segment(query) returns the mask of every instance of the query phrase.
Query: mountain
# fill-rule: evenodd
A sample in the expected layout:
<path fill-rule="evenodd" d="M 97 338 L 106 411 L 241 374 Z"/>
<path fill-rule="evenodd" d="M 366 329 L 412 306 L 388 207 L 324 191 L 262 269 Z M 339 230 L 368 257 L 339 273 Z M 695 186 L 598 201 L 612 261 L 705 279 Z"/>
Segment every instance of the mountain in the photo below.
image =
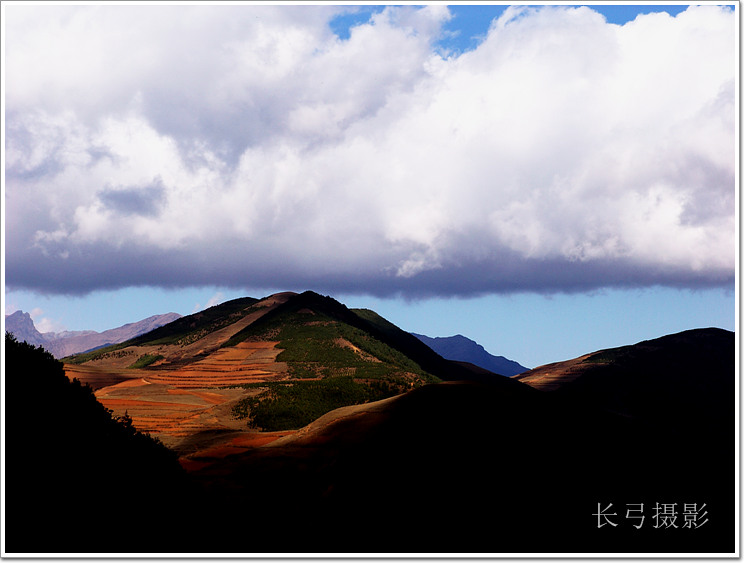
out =
<path fill-rule="evenodd" d="M 180 318 L 180 314 L 172 313 L 152 316 L 137 322 L 131 323 L 101 332 L 91 331 L 72 331 L 40 333 L 35 327 L 30 315 L 22 311 L 18 311 L 5 317 L 6 330 L 21 340 L 36 346 L 42 346 L 56 358 L 61 358 L 69 355 L 87 351 L 100 347 L 121 342 L 152 330 Z"/>
<path fill-rule="evenodd" d="M 411 333 L 444 358 L 457 361 L 468 362 L 497 374 L 509 377 L 526 371 L 529 369 L 516 362 L 501 356 L 495 356 L 489 353 L 478 343 L 461 335 L 457 335 L 449 337 L 431 337 L 419 334 Z"/>
<path fill-rule="evenodd" d="M 691 433 L 708 433 L 711 439 L 727 436 L 732 428 L 735 414 L 730 404 L 735 394 L 735 333 L 723 329 L 707 328 L 681 332 L 627 346 L 593 352 L 572 360 L 545 365 L 518 375 L 513 378 L 535 388 L 556 394 L 576 402 L 591 402 L 605 410 L 652 425 L 654 429 L 666 435 L 672 432 L 687 436 Z"/>
<path fill-rule="evenodd" d="M 427 553 L 728 553 L 736 551 L 735 381 L 733 332 L 700 330 L 594 354 L 594 364 L 609 369 L 597 379 L 611 378 L 606 387 L 597 381 L 572 394 L 539 390 L 531 385 L 502 385 L 510 378 L 431 384 L 385 400 L 334 410 L 299 431 L 260 448 L 216 459 L 190 473 L 209 492 L 208 513 L 218 513 L 221 506 L 253 507 L 251 525 L 261 527 L 259 549 L 280 543 L 283 535 L 262 522 L 281 522 L 289 515 L 302 525 L 292 529 L 292 545 L 308 551 Z M 604 395 L 610 389 L 626 405 L 656 406 L 645 410 L 620 409 Z M 247 521 L 236 519 L 241 525 L 220 530 L 225 538 L 238 533 Z M 714 405 L 720 412 L 710 417 Z"/>
<path fill-rule="evenodd" d="M 138 322 L 130 323 L 98 333 L 85 332 L 81 334 L 73 334 L 68 336 L 56 337 L 50 343 L 53 355 L 57 357 L 64 357 L 108 345 L 122 342 L 142 334 L 148 333 L 154 329 L 179 319 L 181 315 L 172 312 L 169 313 L 151 316 Z"/>
<path fill-rule="evenodd" d="M 154 435 L 181 454 L 186 462 L 203 463 L 204 451 L 218 446 L 240 449 L 256 440 L 277 439 L 300 428 L 334 408 L 383 399 L 440 380 L 479 380 L 493 378 L 494 374 L 458 364 L 441 357 L 416 338 L 369 310 L 351 310 L 332 298 L 309 292 L 298 294 L 287 292 L 260 299 L 240 298 L 182 318 L 127 341 L 65 359 L 67 374 L 94 387 L 98 400 L 118 414 L 129 413 L 137 427 Z M 161 406 L 156 412 L 151 407 L 155 401 Z M 507 379 L 503 385 L 520 385 Z"/>
<path fill-rule="evenodd" d="M 35 346 L 46 344 L 47 340 L 42 333 L 37 330 L 29 314 L 19 310 L 11 314 L 5 316 L 6 330 L 15 336 L 20 341 L 24 341 Z"/>

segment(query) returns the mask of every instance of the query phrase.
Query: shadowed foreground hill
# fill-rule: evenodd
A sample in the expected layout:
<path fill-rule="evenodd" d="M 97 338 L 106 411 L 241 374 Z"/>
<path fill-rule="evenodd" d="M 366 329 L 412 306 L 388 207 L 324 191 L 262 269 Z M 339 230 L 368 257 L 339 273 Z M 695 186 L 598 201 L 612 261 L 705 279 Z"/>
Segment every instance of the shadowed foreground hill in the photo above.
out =
<path fill-rule="evenodd" d="M 61 364 L 42 348 L 19 342 L 11 335 L 7 335 L 5 385 L 6 523 L 4 551 L 34 553 L 147 551 L 158 546 L 148 529 L 168 530 L 174 521 L 176 502 L 186 490 L 185 475 L 172 452 L 134 429 L 128 419 L 115 420 L 96 399 L 90 389 L 66 377 Z"/>
<path fill-rule="evenodd" d="M 284 551 L 540 553 L 580 552 L 613 553 L 730 553 L 735 551 L 735 457 L 733 427 L 720 424 L 733 414 L 733 369 L 718 357 L 734 357 L 733 343 L 727 336 L 700 354 L 709 355 L 708 370 L 697 374 L 708 381 L 708 393 L 669 393 L 669 402 L 691 409 L 687 419 L 665 420 L 669 409 L 660 403 L 659 417 L 635 417 L 608 411 L 588 394 L 581 399 L 540 391 L 499 378 L 490 382 L 456 382 L 428 385 L 396 398 L 331 413 L 303 431 L 263 449 L 229 457 L 195 474 L 208 490 L 213 513 L 229 499 L 233 506 L 246 506 L 246 519 L 258 512 L 268 520 L 297 522 L 291 532 L 297 543 L 282 543 Z M 720 398 L 721 419 L 696 418 L 696 407 Z M 278 541 L 269 528 L 259 535 L 267 547 Z M 600 509 L 609 515 L 613 525 L 596 515 Z M 673 371 L 663 376 L 673 382 Z M 233 526 L 229 517 L 222 525 Z"/>
<path fill-rule="evenodd" d="M 715 328 L 689 330 L 628 346 L 598 351 L 572 360 L 545 365 L 518 375 L 512 378 L 542 390 L 549 391 L 573 401 L 584 403 L 590 402 L 604 409 L 645 423 L 658 432 L 688 437 L 692 433 L 707 435 L 704 439 L 730 440 L 733 445 L 735 418 L 735 337 L 733 332 Z"/>
<path fill-rule="evenodd" d="M 612 375 L 614 394 L 622 394 L 627 382 L 625 410 L 609 404 L 592 389 L 575 394 L 543 392 L 512 378 L 497 377 L 423 385 L 401 395 L 332 411 L 290 436 L 244 452 L 219 458 L 184 478 L 167 452 L 125 426 L 115 431 L 90 392 L 73 383 L 64 384 L 61 368 L 49 355 L 24 345 L 9 345 L 7 364 L 7 510 L 6 551 L 63 551 L 211 553 L 733 553 L 735 546 L 735 473 L 733 372 L 734 344 L 729 332 L 656 340 L 654 345 L 619 349 L 633 364 L 616 364 Z M 300 299 L 282 311 L 278 306 L 260 317 L 268 322 L 306 309 Z M 644 400 L 645 384 L 659 409 L 630 412 L 626 407 Z M 396 330 L 373 316 L 350 313 L 377 326 L 379 337 Z M 311 294 L 315 315 L 332 313 Z M 618 358 L 619 351 L 604 351 L 604 358 Z M 644 365 L 655 369 L 634 373 Z M 659 506 L 668 514 L 659 518 Z"/>

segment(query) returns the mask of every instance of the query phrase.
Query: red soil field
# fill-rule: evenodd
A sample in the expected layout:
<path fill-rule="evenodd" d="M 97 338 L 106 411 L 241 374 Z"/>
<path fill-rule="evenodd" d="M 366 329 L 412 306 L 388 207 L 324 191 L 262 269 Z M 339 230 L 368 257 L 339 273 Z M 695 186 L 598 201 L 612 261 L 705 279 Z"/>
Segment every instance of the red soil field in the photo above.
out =
<path fill-rule="evenodd" d="M 204 448 L 208 458 L 219 457 L 268 443 L 289 433 L 245 433 L 245 421 L 233 418 L 231 411 L 233 406 L 243 398 L 260 391 L 244 389 L 239 385 L 287 379 L 287 365 L 275 359 L 281 350 L 276 348 L 277 342 L 244 342 L 234 347 L 216 350 L 202 360 L 168 369 L 170 355 L 165 347 L 154 349 L 134 348 L 132 353 L 81 365 L 65 364 L 65 371 L 69 378 L 76 378 L 92 387 L 98 400 L 116 416 L 129 415 L 136 429 L 149 434 L 183 455 L 189 454 L 193 459 L 190 463 L 195 464 L 194 448 Z M 131 365 L 142 353 L 158 353 L 166 357 L 156 365 L 139 369 L 127 369 L 123 364 Z M 224 441 L 225 434 L 233 436 L 229 442 Z"/>

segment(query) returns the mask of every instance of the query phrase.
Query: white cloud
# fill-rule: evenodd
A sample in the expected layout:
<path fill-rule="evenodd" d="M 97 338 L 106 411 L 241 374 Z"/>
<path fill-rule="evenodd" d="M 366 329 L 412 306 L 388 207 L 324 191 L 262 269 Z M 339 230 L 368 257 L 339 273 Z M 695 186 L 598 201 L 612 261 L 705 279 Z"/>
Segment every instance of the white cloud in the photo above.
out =
<path fill-rule="evenodd" d="M 225 300 L 225 296 L 223 292 L 218 291 L 207 300 L 206 304 L 202 307 L 200 303 L 196 303 L 193 308 L 192 313 L 195 313 L 219 304 Z"/>
<path fill-rule="evenodd" d="M 8 283 L 64 291 L 130 284 L 268 283 L 273 286 L 320 282 L 358 290 L 457 291 L 472 284 L 478 291 L 648 284 L 696 285 L 731 283 L 734 269 L 735 14 L 726 7 L 691 7 L 679 15 L 650 14 L 618 27 L 587 7 L 508 8 L 475 51 L 444 59 L 432 47 L 449 15 L 445 7 L 388 7 L 340 41 L 326 23 L 340 7 L 221 6 L 7 7 L 7 105 Z M 38 279 L 39 261 L 56 272 L 48 279 Z"/>
<path fill-rule="evenodd" d="M 29 312 L 29 313 L 34 323 L 35 328 L 42 334 L 52 332 L 61 332 L 67 330 L 65 325 L 59 320 L 55 320 L 44 316 L 44 311 L 40 308 L 35 308 Z"/>
<path fill-rule="evenodd" d="M 209 308 L 216 305 L 220 304 L 224 299 L 224 295 L 222 292 L 218 292 L 210 298 L 207 302 L 205 308 Z"/>

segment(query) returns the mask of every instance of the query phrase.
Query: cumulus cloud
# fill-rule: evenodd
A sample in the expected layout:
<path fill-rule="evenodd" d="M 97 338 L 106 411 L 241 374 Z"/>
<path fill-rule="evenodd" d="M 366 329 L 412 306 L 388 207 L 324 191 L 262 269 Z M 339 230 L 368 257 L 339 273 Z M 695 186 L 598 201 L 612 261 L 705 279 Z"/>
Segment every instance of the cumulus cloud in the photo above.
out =
<path fill-rule="evenodd" d="M 451 57 L 435 46 L 450 15 L 445 6 L 387 7 L 351 29 L 347 40 L 333 34 L 330 23 L 343 6 L 26 6 L 6 6 L 6 278 L 9 286 L 70 294 L 135 285 L 285 286 L 389 294 L 468 294 L 505 291 L 575 291 L 607 286 L 664 285 L 686 287 L 731 285 L 735 267 L 735 13 L 727 7 L 692 6 L 675 17 L 650 13 L 618 27 L 588 7 L 508 7 L 476 49 Z"/>
<path fill-rule="evenodd" d="M 42 334 L 49 333 L 62 332 L 66 330 L 66 328 L 59 320 L 55 320 L 44 316 L 44 311 L 39 308 L 34 308 L 29 314 L 33 320 L 35 328 Z"/>
<path fill-rule="evenodd" d="M 200 303 L 196 303 L 191 313 L 195 313 L 222 303 L 224 300 L 224 294 L 218 291 L 218 292 L 208 299 L 205 306 L 203 308 Z"/>

